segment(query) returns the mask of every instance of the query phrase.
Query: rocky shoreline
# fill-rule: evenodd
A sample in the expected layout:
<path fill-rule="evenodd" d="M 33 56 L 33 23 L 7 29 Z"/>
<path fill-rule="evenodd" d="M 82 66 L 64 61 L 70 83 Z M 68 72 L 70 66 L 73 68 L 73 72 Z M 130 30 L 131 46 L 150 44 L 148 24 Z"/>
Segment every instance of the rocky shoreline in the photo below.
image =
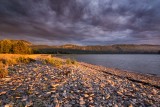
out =
<path fill-rule="evenodd" d="M 104 67 L 102 66 L 98 66 L 82 62 L 80 64 L 86 67 L 88 67 L 92 69 L 94 69 L 98 71 L 106 73 L 112 75 L 117 76 L 122 78 L 126 78 L 132 81 L 139 82 L 144 84 L 149 85 L 156 87 L 160 89 L 160 76 L 156 75 L 152 75 L 139 73 L 135 72 L 128 71 L 124 71 L 119 69 L 111 68 Z"/>
<path fill-rule="evenodd" d="M 24 64 L 12 66 L 9 67 L 10 74 L 6 78 L 0 79 L 0 106 L 10 107 L 14 106 L 15 107 L 132 107 L 136 106 L 141 107 L 149 107 L 147 106 L 156 107 L 160 107 L 160 91 L 159 87 L 159 77 L 148 79 L 150 83 L 145 85 L 143 82 L 149 82 L 144 79 L 146 78 L 141 77 L 143 83 L 130 80 L 124 75 L 128 75 L 133 79 L 140 78 L 136 76 L 138 75 L 130 76 L 132 74 L 127 74 L 120 71 L 118 72 L 114 69 L 107 68 L 88 64 L 80 62 L 79 64 L 75 65 L 65 65 L 59 68 L 48 64 L 44 64 L 40 61 L 36 61 L 28 64 Z"/>

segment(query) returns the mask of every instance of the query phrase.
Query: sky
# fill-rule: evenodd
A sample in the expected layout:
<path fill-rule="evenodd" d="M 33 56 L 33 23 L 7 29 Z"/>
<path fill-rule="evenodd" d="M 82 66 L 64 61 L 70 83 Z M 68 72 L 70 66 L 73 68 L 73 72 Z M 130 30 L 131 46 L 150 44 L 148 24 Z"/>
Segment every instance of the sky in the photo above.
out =
<path fill-rule="evenodd" d="M 97 45 L 120 44 L 160 44 L 160 0 L 0 0 L 0 39 L 20 39 L 27 40 L 35 44 L 58 45 L 66 44 L 91 45 Z"/>

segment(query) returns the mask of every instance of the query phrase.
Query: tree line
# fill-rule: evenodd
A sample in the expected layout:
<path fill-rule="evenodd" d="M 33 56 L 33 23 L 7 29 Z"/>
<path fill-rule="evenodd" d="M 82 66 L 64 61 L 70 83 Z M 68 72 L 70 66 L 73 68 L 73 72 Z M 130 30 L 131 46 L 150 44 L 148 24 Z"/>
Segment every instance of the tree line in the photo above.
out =
<path fill-rule="evenodd" d="M 0 43 L 0 53 L 7 54 L 5 53 L 12 54 L 31 54 L 32 53 L 32 49 L 25 43 L 23 42 L 25 41 L 17 40 L 13 41 L 15 40 L 9 40 L 5 39 L 7 40 L 1 40 Z"/>
<path fill-rule="evenodd" d="M 34 53 L 39 54 L 160 54 L 160 45 L 137 45 L 125 44 L 123 45 L 117 45 L 101 46 L 81 46 L 71 45 L 55 46 L 39 45 L 32 45 L 31 48 L 32 48 Z"/>

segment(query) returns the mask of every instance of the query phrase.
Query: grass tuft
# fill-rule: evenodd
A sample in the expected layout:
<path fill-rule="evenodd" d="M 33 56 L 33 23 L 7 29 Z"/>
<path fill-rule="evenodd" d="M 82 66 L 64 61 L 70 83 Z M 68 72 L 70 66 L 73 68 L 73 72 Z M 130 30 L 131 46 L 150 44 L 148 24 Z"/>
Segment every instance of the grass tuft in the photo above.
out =
<path fill-rule="evenodd" d="M 47 58 L 43 60 L 43 63 L 46 64 L 50 64 L 56 67 L 61 67 L 63 63 L 62 62 L 62 61 L 56 59 L 49 57 L 51 58 Z"/>
<path fill-rule="evenodd" d="M 7 66 L 5 66 L 2 62 L 1 60 L 0 63 L 0 78 L 3 78 L 7 76 L 8 74 Z"/>
<path fill-rule="evenodd" d="M 13 54 L 0 54 L 0 78 L 6 77 L 8 74 L 8 66 L 22 63 L 29 63 L 35 61 L 37 61 L 35 60 L 41 56 L 42 55 L 27 55 Z"/>
<path fill-rule="evenodd" d="M 18 63 L 23 63 L 27 64 L 28 63 L 35 62 L 36 60 L 32 58 L 26 57 L 20 57 L 16 59 Z"/>
<path fill-rule="evenodd" d="M 62 67 L 63 63 L 65 66 L 65 64 L 70 65 L 77 64 L 76 60 L 69 59 L 65 60 L 63 60 L 59 58 L 53 57 L 50 55 L 28 55 L 12 54 L 0 54 L 0 78 L 2 78 L 8 75 L 8 66 L 18 64 L 27 64 L 33 62 L 37 60 L 42 62 L 44 64 L 50 64 L 56 67 Z M 33 70 L 36 71 L 38 70 Z"/>
<path fill-rule="evenodd" d="M 66 60 L 66 64 L 71 65 L 72 64 L 76 64 L 77 63 L 76 60 L 70 59 L 70 58 Z"/>

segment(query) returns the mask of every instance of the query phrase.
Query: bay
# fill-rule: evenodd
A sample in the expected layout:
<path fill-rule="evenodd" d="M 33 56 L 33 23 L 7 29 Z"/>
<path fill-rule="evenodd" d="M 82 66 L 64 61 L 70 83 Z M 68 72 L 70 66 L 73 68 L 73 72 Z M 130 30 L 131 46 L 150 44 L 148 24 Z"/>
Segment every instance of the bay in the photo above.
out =
<path fill-rule="evenodd" d="M 160 75 L 160 55 L 150 54 L 71 54 L 69 55 L 57 55 L 58 57 L 65 58 L 69 58 L 74 59 L 78 61 L 84 62 L 96 65 L 99 65 L 112 68 L 116 68 L 129 71 L 137 72 L 141 73 L 148 74 Z"/>

